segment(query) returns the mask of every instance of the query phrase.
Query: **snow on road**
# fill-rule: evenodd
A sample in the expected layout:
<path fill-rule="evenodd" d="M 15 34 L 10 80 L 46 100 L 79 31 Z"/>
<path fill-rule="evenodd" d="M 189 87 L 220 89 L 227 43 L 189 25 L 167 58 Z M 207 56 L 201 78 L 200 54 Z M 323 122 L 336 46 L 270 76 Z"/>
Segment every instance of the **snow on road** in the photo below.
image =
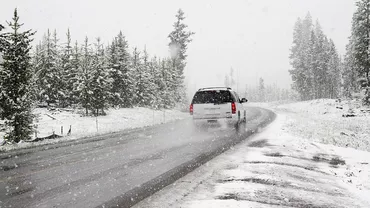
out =
<path fill-rule="evenodd" d="M 341 143 L 336 142 L 330 145 L 330 140 L 325 140 L 318 138 L 307 137 L 307 132 L 312 131 L 313 126 L 309 125 L 300 132 L 292 124 L 292 120 L 302 125 L 309 121 L 314 122 L 323 114 L 316 112 L 331 112 L 331 110 L 325 103 L 333 101 L 319 101 L 313 104 L 298 103 L 280 106 L 276 121 L 261 133 L 246 141 L 207 163 L 186 176 L 136 205 L 136 207 L 281 207 L 370 207 L 370 152 L 335 146 L 339 144 L 343 145 L 342 141 L 330 132 L 326 132 L 330 138 L 337 138 Z M 321 136 L 329 124 L 336 124 L 345 121 L 339 121 L 345 118 L 332 115 L 321 122 L 322 126 L 316 126 L 317 136 Z M 300 114 L 300 111 L 307 111 L 307 114 Z M 326 145 L 317 141 L 327 141 Z M 366 145 L 358 149 L 368 149 Z M 331 129 L 340 129 L 335 126 Z M 296 106 L 296 112 L 292 113 Z M 308 106 L 312 106 L 311 110 Z"/>
<path fill-rule="evenodd" d="M 109 109 L 106 116 L 92 117 L 84 117 L 80 114 L 74 111 L 57 110 L 53 111 L 49 111 L 45 108 L 38 108 L 33 111 L 37 117 L 37 125 L 38 137 L 43 137 L 48 136 L 55 132 L 55 134 L 61 135 L 61 127 L 63 127 L 63 138 L 48 140 L 32 143 L 25 143 L 10 145 L 0 146 L 0 151 L 8 150 L 59 142 L 69 140 L 75 140 L 80 138 L 102 134 L 115 132 L 127 129 L 137 128 L 159 124 L 189 117 L 188 113 L 184 113 L 177 110 L 168 110 L 162 111 L 139 107 L 135 108 Z M 66 136 L 70 127 L 71 127 L 71 136 Z"/>

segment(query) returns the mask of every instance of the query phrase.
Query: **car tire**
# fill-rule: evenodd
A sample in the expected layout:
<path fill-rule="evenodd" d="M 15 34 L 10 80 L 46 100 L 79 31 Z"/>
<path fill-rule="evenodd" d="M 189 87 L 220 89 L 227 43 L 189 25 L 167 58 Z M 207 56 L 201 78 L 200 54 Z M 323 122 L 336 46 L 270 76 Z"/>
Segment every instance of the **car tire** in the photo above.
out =
<path fill-rule="evenodd" d="M 240 111 L 238 111 L 238 119 L 234 126 L 236 130 L 237 128 L 238 130 L 241 120 L 241 118 Z"/>

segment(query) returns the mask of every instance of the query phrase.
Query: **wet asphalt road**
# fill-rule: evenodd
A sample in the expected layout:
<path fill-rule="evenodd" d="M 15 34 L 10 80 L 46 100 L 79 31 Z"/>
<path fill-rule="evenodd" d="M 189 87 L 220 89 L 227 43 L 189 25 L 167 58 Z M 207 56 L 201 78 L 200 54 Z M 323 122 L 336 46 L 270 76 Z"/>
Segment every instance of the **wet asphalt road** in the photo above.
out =
<path fill-rule="evenodd" d="M 0 153 L 0 207 L 125 207 L 129 207 L 163 187 L 173 182 L 195 168 L 224 151 L 234 144 L 247 138 L 261 126 L 266 125 L 274 118 L 274 114 L 270 111 L 258 108 L 247 108 L 247 122 L 238 130 L 214 126 L 199 130 L 193 129 L 192 122 L 188 119 L 146 128 L 127 131 L 83 139 L 79 141 L 70 142 L 2 153 Z"/>

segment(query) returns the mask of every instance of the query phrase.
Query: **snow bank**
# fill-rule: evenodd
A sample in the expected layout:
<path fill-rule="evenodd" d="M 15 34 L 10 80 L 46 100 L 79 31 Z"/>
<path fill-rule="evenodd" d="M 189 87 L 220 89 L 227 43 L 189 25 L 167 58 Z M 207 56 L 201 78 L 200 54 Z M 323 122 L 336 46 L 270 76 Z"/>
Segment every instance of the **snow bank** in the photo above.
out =
<path fill-rule="evenodd" d="M 55 143 L 68 140 L 74 140 L 83 137 L 93 136 L 96 135 L 115 132 L 127 129 L 137 128 L 159 124 L 189 117 L 188 113 L 184 113 L 177 110 L 167 110 L 161 111 L 138 107 L 137 108 L 117 109 L 109 109 L 106 116 L 92 117 L 84 117 L 72 110 L 71 111 L 61 110 L 49 111 L 45 108 L 38 108 L 33 111 L 37 117 L 36 121 L 37 129 L 37 137 L 43 137 L 48 136 L 54 133 L 60 135 L 65 136 L 61 138 L 52 140 L 48 140 L 32 143 L 25 142 L 23 143 L 11 145 L 7 145 L 0 147 L 0 151 L 22 148 L 51 143 Z M 70 127 L 71 127 L 71 136 L 66 136 Z M 63 133 L 62 135 L 61 128 L 63 126 Z"/>

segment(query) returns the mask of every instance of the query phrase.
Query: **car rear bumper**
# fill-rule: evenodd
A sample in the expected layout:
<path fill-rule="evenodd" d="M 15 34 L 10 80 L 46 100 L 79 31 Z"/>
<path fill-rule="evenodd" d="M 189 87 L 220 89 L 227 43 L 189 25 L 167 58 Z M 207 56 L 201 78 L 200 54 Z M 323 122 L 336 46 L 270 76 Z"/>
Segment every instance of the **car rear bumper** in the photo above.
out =
<path fill-rule="evenodd" d="M 231 115 L 233 116 L 225 117 L 207 117 L 193 116 L 193 120 L 194 124 L 198 125 L 198 124 L 213 123 L 221 123 L 232 124 L 236 124 L 238 121 L 238 116 L 236 115 Z"/>

